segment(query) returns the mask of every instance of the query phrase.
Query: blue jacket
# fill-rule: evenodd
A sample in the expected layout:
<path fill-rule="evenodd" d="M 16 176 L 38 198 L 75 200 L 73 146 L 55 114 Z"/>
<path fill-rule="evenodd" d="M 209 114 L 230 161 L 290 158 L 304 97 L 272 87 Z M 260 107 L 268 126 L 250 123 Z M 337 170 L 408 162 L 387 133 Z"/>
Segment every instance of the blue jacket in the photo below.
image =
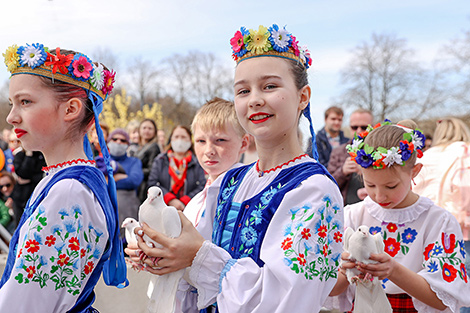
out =
<path fill-rule="evenodd" d="M 319 157 L 318 161 L 322 164 L 327 168 L 332 148 L 329 142 L 325 128 L 323 127 L 316 135 L 316 144 Z M 339 135 L 340 139 L 340 145 L 346 143 L 350 138 L 345 137 L 343 131 L 340 131 Z M 310 139 L 307 149 L 307 153 L 312 157 L 312 150 L 311 141 Z"/>
<path fill-rule="evenodd" d="M 137 190 L 137 189 L 143 180 L 144 176 L 142 168 L 142 163 L 138 158 L 134 157 L 129 157 L 125 154 L 124 156 L 119 157 L 115 157 L 111 155 L 111 158 L 120 164 L 125 171 L 128 176 L 127 178 L 120 180 L 116 182 L 116 189 L 121 190 L 119 189 L 130 190 Z"/>

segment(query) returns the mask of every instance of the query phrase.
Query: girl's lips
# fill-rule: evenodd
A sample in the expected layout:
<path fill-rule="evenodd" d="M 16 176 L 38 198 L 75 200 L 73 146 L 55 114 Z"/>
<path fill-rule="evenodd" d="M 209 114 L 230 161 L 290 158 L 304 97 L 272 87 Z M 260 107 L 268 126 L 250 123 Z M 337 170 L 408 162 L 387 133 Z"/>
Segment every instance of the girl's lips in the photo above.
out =
<path fill-rule="evenodd" d="M 15 129 L 14 131 L 17 136 L 18 140 L 20 138 L 27 133 L 25 130 L 19 129 Z"/>
<path fill-rule="evenodd" d="M 256 113 L 251 115 L 249 118 L 249 120 L 255 124 L 262 123 L 266 121 L 271 117 L 274 115 L 270 114 L 261 112 L 260 113 Z"/>
<path fill-rule="evenodd" d="M 387 203 L 379 203 L 380 206 L 385 207 L 391 204 L 391 202 Z"/>

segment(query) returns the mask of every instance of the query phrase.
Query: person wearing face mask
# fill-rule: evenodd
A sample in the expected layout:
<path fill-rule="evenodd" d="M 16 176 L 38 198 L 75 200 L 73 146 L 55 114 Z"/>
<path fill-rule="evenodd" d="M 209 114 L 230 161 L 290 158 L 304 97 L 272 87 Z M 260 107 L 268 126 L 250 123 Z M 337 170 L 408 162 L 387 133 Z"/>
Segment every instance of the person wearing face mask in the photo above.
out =
<path fill-rule="evenodd" d="M 113 175 L 116 182 L 118 208 L 119 214 L 119 224 L 120 226 L 126 217 L 132 217 L 138 220 L 138 209 L 140 205 L 140 202 L 137 195 L 137 190 L 143 179 L 142 163 L 137 157 L 128 157 L 126 153 L 130 142 L 128 133 L 123 129 L 114 129 L 108 137 L 107 142 L 108 149 L 111 157 L 117 164 L 111 166 L 116 168 Z M 124 238 L 124 232 L 121 227 L 121 238 Z"/>
<path fill-rule="evenodd" d="M 154 159 L 150 173 L 148 183 L 149 187 L 153 186 L 157 186 L 161 188 L 164 194 L 164 200 L 166 204 L 173 206 L 179 210 L 183 211 L 188 202 L 205 187 L 206 180 L 204 171 L 194 156 L 190 130 L 187 126 L 177 125 L 170 134 L 170 143 L 166 150 L 167 152 L 161 154 Z"/>

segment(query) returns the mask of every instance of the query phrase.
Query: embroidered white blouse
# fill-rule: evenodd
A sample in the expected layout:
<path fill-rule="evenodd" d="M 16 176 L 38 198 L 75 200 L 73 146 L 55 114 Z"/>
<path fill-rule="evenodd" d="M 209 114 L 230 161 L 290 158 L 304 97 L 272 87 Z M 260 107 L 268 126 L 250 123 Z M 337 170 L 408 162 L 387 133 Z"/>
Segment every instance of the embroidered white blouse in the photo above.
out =
<path fill-rule="evenodd" d="M 108 238 L 107 226 L 105 216 L 101 207 L 91 190 L 77 180 L 69 179 L 63 179 L 55 184 L 33 214 L 24 224 L 21 229 L 16 253 L 17 257 L 10 278 L 0 290 L 0 312 L 54 312 L 61 313 L 65 312 L 73 307 L 105 249 Z M 53 175 L 62 169 L 73 165 L 70 164 L 48 169 L 47 175 L 38 185 L 34 191 L 31 200 L 35 199 Z"/>
<path fill-rule="evenodd" d="M 408 207 L 400 209 L 384 209 L 374 202 L 371 198 L 367 197 L 364 201 L 351 205 L 346 206 L 344 210 L 345 220 L 345 227 L 350 227 L 355 230 L 362 225 L 368 225 L 372 234 L 381 232 L 385 242 L 385 251 L 403 265 L 424 277 L 432 289 L 448 308 L 444 311 L 436 310 L 413 297 L 414 305 L 418 312 L 458 312 L 458 307 L 470 305 L 470 287 L 464 266 L 465 252 L 461 229 L 455 217 L 447 211 L 437 206 L 429 199 L 425 197 L 420 197 L 417 202 Z M 387 294 L 392 294 L 404 293 L 404 291 L 387 279 L 382 282 Z M 348 294 L 355 294 L 349 291 Z"/>
<path fill-rule="evenodd" d="M 189 282 L 197 288 L 198 296 L 197 304 L 200 309 L 217 302 L 219 312 L 318 312 L 336 282 L 338 265 L 342 248 L 343 219 L 341 194 L 335 183 L 324 175 L 313 175 L 304 181 L 296 188 L 286 193 L 270 223 L 261 246 L 260 256 L 265 265 L 261 267 L 249 257 L 234 260 L 227 251 L 207 241 L 199 251 L 189 271 Z M 304 162 L 316 162 L 306 156 L 260 177 L 254 166 L 248 171 L 234 197 L 233 201 L 240 203 L 263 191 L 282 170 Z M 212 233 L 212 223 L 216 208 L 217 199 L 212 197 L 207 199 L 206 211 L 197 229 L 203 232 Z"/>

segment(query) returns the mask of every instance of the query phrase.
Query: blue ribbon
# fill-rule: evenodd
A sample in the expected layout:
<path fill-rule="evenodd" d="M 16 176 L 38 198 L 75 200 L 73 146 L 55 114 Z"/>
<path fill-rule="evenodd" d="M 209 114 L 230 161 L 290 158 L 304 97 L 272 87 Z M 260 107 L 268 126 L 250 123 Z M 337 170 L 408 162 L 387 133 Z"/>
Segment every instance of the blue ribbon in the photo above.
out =
<path fill-rule="evenodd" d="M 314 159 L 318 161 L 319 157 L 317 150 L 316 143 L 316 137 L 313 126 L 313 122 L 311 118 L 310 107 L 310 101 L 307 106 L 303 111 L 304 116 L 308 119 L 309 123 L 310 132 L 311 136 L 312 155 Z"/>

